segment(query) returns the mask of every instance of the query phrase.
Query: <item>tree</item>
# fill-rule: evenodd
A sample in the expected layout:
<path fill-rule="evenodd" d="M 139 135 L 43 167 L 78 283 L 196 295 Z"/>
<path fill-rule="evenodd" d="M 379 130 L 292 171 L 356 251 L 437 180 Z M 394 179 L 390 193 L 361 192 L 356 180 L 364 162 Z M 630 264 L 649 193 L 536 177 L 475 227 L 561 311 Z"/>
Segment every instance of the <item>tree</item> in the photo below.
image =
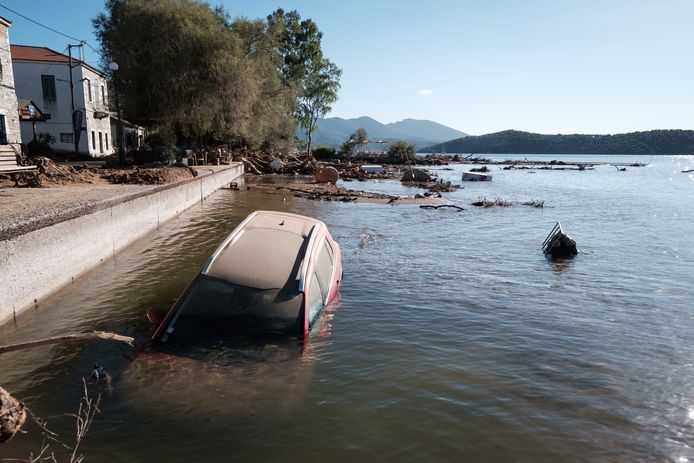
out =
<path fill-rule="evenodd" d="M 215 134 L 221 137 L 245 131 L 251 124 L 251 109 L 260 92 L 259 85 L 243 53 L 241 39 L 229 28 L 225 17 L 205 4 L 194 0 L 106 0 L 106 13 L 101 13 L 92 21 L 102 48 L 104 65 L 114 60 L 121 66 L 116 76 L 120 82 L 121 99 L 125 116 L 134 122 L 155 127 L 163 133 L 174 135 L 181 141 L 193 141 L 204 134 Z"/>
<path fill-rule="evenodd" d="M 318 67 L 313 70 L 307 77 L 304 82 L 304 91 L 302 96 L 298 99 L 297 118 L 300 124 L 304 129 L 306 135 L 307 145 L 307 152 L 311 154 L 312 134 L 316 129 L 316 123 L 318 119 L 323 117 L 332 109 L 331 104 L 337 100 L 337 92 L 339 88 L 339 78 L 341 74 L 341 70 L 327 59 L 323 59 Z"/>
<path fill-rule="evenodd" d="M 295 92 L 297 100 L 294 114 L 298 123 L 306 134 L 307 152 L 311 153 L 312 134 L 316 129 L 316 122 L 331 110 L 331 104 L 337 101 L 337 93 L 340 87 L 339 81 L 342 71 L 333 63 L 322 55 L 321 44 L 322 34 L 315 23 L 310 18 L 302 21 L 297 11 L 285 12 L 279 8 L 268 17 L 268 24 L 271 29 L 283 31 L 280 48 L 280 54 L 282 58 L 281 74 L 284 84 Z"/>
<path fill-rule="evenodd" d="M 415 145 L 406 143 L 405 141 L 394 141 L 390 146 L 387 152 L 389 157 L 400 159 L 404 162 L 410 162 L 415 159 L 416 155 L 416 149 Z"/>

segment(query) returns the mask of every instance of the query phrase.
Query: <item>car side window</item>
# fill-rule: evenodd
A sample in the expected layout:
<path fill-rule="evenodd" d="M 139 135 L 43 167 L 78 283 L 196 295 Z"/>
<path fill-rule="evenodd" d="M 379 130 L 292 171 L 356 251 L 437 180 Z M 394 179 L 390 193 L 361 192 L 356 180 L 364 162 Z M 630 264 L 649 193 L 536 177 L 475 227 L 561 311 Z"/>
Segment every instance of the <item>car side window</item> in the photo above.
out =
<path fill-rule="evenodd" d="M 314 272 L 311 279 L 309 299 L 309 322 L 313 323 L 313 321 L 324 305 L 323 300 L 324 300 L 316 273 Z"/>
<path fill-rule="evenodd" d="M 324 302 L 327 299 L 332 277 L 333 270 L 332 251 L 325 240 L 319 249 L 316 264 L 316 272 Z"/>

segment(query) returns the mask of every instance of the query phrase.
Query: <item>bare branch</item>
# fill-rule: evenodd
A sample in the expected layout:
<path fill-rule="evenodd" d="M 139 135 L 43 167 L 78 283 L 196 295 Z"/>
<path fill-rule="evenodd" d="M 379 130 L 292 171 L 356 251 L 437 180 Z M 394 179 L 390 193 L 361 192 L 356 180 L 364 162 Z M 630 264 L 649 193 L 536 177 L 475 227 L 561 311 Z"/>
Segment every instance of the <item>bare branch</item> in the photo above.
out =
<path fill-rule="evenodd" d="M 0 354 L 35 347 L 67 341 L 70 342 L 97 339 L 112 340 L 126 343 L 133 347 L 134 337 L 125 336 L 110 332 L 98 331 L 99 332 L 69 334 L 15 344 L 10 345 L 0 346 Z"/>

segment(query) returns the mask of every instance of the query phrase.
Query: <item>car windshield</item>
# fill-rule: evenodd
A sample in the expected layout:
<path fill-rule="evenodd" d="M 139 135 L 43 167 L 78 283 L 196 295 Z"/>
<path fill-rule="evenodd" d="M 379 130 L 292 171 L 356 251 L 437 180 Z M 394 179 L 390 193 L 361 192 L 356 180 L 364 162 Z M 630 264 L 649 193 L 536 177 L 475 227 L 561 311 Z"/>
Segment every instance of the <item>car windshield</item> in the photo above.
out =
<path fill-rule="evenodd" d="M 212 341 L 222 338 L 240 335 L 248 335 L 252 336 L 282 334 L 298 334 L 303 303 L 303 294 L 297 290 L 277 289 L 258 289 L 234 284 L 224 280 L 200 274 L 195 280 L 174 309 L 174 314 L 160 338 L 160 342 L 186 342 Z"/>

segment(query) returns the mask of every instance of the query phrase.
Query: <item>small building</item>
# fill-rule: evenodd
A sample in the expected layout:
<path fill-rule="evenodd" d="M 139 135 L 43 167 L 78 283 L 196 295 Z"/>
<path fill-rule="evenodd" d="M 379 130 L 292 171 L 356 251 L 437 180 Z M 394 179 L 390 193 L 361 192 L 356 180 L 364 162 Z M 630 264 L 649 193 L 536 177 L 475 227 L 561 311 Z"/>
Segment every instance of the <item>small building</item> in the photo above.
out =
<path fill-rule="evenodd" d="M 122 120 L 125 142 L 126 152 L 136 151 L 142 147 L 144 143 L 145 131 L 143 127 L 124 120 Z M 111 115 L 111 127 L 112 139 L 114 144 L 114 148 L 119 148 L 118 139 L 118 119 L 116 115 Z"/>
<path fill-rule="evenodd" d="M 97 157 L 113 154 L 114 148 L 111 133 L 106 74 L 79 59 L 59 53 L 46 47 L 18 45 L 11 45 L 12 63 L 15 78 L 16 96 L 22 100 L 31 100 L 39 105 L 43 111 L 43 121 L 35 123 L 36 132 L 48 134 L 54 140 L 50 147 L 56 152 L 65 153 L 75 153 Z M 22 124 L 22 138 L 26 141 L 33 139 L 32 127 L 28 124 Z"/>
<path fill-rule="evenodd" d="M 15 91 L 15 81 L 13 73 L 11 50 L 9 39 L 9 28 L 12 22 L 0 16 L 0 145 L 11 145 L 4 148 L 14 152 L 20 150 L 21 146 L 21 136 L 19 120 L 19 116 L 17 111 L 18 103 Z"/>

